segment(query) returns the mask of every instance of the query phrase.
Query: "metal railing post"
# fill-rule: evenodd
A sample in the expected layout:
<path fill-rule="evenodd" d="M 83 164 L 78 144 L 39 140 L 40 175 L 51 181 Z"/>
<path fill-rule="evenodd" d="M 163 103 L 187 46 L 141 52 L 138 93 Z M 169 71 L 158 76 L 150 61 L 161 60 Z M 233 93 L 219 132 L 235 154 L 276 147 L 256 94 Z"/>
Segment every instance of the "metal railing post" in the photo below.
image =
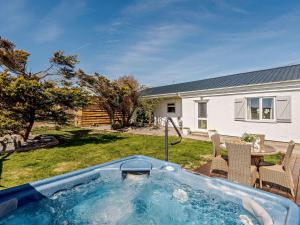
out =
<path fill-rule="evenodd" d="M 171 145 L 175 145 L 181 142 L 182 138 L 182 136 L 180 132 L 176 126 L 172 118 L 171 117 L 167 117 L 165 123 L 165 161 L 168 161 L 168 127 L 169 121 L 170 121 L 174 128 L 176 132 L 180 139 L 171 143 Z"/>
<path fill-rule="evenodd" d="M 298 172 L 298 176 L 296 188 L 295 203 L 297 201 L 298 193 L 298 189 L 300 178 L 300 168 Z"/>
<path fill-rule="evenodd" d="M 168 123 L 169 121 L 167 117 L 165 124 L 165 161 L 168 161 Z"/>

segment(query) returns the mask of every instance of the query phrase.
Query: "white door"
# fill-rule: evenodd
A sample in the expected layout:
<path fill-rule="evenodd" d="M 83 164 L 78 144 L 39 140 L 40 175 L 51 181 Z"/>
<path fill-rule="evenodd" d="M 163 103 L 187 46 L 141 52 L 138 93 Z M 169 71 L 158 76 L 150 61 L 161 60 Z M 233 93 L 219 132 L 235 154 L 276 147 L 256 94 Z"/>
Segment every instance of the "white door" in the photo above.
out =
<path fill-rule="evenodd" d="M 197 129 L 200 130 L 206 131 L 207 129 L 207 102 L 198 102 L 198 106 L 197 121 Z"/>

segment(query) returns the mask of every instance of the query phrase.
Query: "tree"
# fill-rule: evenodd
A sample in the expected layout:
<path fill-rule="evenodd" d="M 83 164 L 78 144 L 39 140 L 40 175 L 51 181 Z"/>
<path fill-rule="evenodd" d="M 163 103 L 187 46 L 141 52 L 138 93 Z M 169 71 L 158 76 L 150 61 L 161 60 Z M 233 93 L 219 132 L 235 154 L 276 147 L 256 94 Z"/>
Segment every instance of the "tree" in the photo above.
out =
<path fill-rule="evenodd" d="M 154 112 L 156 107 L 161 101 L 161 99 L 159 98 L 140 98 L 139 101 L 139 106 L 136 111 L 136 122 L 144 124 L 152 125 L 154 122 Z"/>
<path fill-rule="evenodd" d="M 140 103 L 140 92 L 142 88 L 138 81 L 132 76 L 123 76 L 116 80 L 117 85 L 118 89 L 119 87 L 120 93 L 119 95 L 121 100 L 120 101 L 119 110 L 121 114 L 122 118 L 121 122 L 122 126 L 126 126 L 130 125 L 130 121 L 134 113 L 138 107 Z"/>
<path fill-rule="evenodd" d="M 116 124 L 116 120 L 115 117 L 119 107 L 119 100 L 120 102 L 118 88 L 116 84 L 117 83 L 112 82 L 104 76 L 101 75 L 96 73 L 92 76 L 87 75 L 82 72 L 83 73 L 79 73 L 80 83 L 80 85 L 88 90 L 92 95 L 97 102 L 101 109 L 105 110 L 107 113 L 110 119 L 110 123 L 113 128 L 114 128 Z"/>
<path fill-rule="evenodd" d="M 56 51 L 50 59 L 50 63 L 49 67 L 42 71 L 35 73 L 28 71 L 27 68 L 29 53 L 23 50 L 16 49 L 13 43 L 0 37 L 0 68 L 3 68 L 0 72 L 0 129 L 2 133 L 13 133 L 17 132 L 21 134 L 26 141 L 36 120 L 45 121 L 54 121 L 59 124 L 65 124 L 68 119 L 68 115 L 67 110 L 76 108 L 85 105 L 87 98 L 87 93 L 82 91 L 79 87 L 72 86 L 71 79 L 74 78 L 79 71 L 74 70 L 78 61 L 76 56 L 65 56 L 62 51 Z M 51 77 L 53 79 L 44 79 Z"/>
<path fill-rule="evenodd" d="M 87 75 L 83 73 L 79 73 L 80 82 L 82 86 L 89 90 L 98 102 L 99 106 L 107 112 L 109 116 L 112 128 L 116 128 L 118 121 L 121 127 L 124 127 L 130 125 L 130 120 L 139 103 L 139 95 L 140 85 L 134 77 L 130 76 L 123 76 L 116 80 L 110 80 L 104 76 L 96 73 L 93 76 Z M 117 118 L 116 116 L 117 112 L 121 114 L 121 118 Z"/>

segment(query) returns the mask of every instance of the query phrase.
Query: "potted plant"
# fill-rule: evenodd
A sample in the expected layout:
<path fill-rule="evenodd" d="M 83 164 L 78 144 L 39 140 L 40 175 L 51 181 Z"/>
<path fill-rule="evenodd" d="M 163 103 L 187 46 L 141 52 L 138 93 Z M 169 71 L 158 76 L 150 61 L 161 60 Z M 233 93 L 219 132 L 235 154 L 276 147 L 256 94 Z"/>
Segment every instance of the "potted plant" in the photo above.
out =
<path fill-rule="evenodd" d="M 179 128 L 182 129 L 183 129 L 183 122 L 181 118 L 182 117 L 177 117 L 178 123 Z"/>
<path fill-rule="evenodd" d="M 259 144 L 260 140 L 256 135 L 252 134 L 244 133 L 242 137 L 241 136 L 241 140 L 247 144 L 251 144 L 253 151 L 258 152 L 260 151 L 260 147 Z"/>
<path fill-rule="evenodd" d="M 182 130 L 183 135 L 187 136 L 188 135 L 190 134 L 190 128 L 186 127 L 183 127 Z"/>
<path fill-rule="evenodd" d="M 255 135 L 250 134 L 246 133 L 245 132 L 241 138 L 242 141 L 248 143 L 253 143 L 256 139 Z"/>

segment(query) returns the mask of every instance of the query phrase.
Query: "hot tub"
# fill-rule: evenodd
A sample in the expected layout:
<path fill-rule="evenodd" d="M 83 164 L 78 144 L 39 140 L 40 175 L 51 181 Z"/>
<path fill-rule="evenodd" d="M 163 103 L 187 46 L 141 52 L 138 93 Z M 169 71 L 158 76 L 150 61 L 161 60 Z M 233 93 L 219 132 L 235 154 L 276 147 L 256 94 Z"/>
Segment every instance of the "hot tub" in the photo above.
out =
<path fill-rule="evenodd" d="M 226 224 L 230 225 L 239 224 L 263 224 L 264 220 L 258 217 L 243 206 L 245 198 L 262 207 L 270 217 L 274 225 L 299 225 L 299 208 L 291 201 L 285 198 L 255 189 L 235 184 L 225 180 L 196 175 L 181 169 L 179 165 L 143 156 L 133 156 L 81 170 L 4 190 L 0 192 L 0 224 L 17 225 L 37 224 L 41 225 L 52 224 L 72 225 L 76 224 L 137 225 L 169 225 L 173 224 L 191 225 L 202 224 L 215 225 Z"/>

